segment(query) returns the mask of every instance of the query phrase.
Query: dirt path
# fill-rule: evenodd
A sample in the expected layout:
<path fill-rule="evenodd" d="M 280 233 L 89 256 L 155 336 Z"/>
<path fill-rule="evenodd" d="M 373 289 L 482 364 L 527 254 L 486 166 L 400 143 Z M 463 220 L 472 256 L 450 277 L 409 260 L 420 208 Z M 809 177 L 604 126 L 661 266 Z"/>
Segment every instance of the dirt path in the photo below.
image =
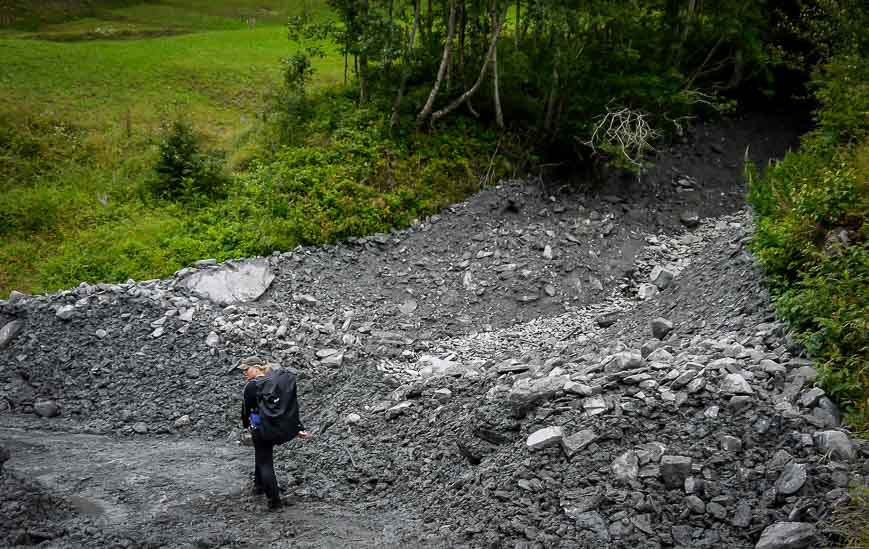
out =
<path fill-rule="evenodd" d="M 386 547 L 418 542 L 402 537 L 402 520 L 397 517 L 383 517 L 315 501 L 294 501 L 279 512 L 263 513 L 263 507 L 250 492 L 249 472 L 252 462 L 251 450 L 226 442 L 215 442 L 193 438 L 118 440 L 106 436 L 52 433 L 0 426 L 0 445 L 12 450 L 13 457 L 6 467 L 44 485 L 53 495 L 69 502 L 75 512 L 66 527 L 86 526 L 90 533 L 133 540 L 139 546 L 202 547 Z M 256 528 L 251 528 L 251 513 L 256 513 Z M 98 545 L 98 539 L 91 538 L 89 542 Z"/>

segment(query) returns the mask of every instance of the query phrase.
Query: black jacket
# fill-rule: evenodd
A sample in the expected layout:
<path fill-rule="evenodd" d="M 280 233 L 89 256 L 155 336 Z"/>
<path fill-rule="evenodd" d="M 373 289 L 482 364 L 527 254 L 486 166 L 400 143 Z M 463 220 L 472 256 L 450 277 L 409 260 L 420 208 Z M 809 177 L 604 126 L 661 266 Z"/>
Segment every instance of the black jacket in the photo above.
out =
<path fill-rule="evenodd" d="M 258 383 L 264 377 L 258 377 L 246 384 L 243 391 L 241 418 L 244 428 L 250 428 L 250 414 L 253 412 L 258 412 L 258 400 L 259 390 Z M 298 431 L 306 430 L 301 421 L 298 410 L 297 397 L 294 390 L 293 397 L 295 404 L 293 407 L 296 421 L 298 427 Z"/>

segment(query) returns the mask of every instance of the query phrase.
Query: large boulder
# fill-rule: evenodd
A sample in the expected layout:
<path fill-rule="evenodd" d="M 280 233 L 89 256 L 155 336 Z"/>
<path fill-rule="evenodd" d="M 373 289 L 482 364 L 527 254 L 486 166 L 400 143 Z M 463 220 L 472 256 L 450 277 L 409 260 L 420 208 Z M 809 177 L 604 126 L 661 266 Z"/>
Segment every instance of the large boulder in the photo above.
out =
<path fill-rule="evenodd" d="M 12 342 L 23 329 L 23 321 L 15 320 L 5 324 L 0 331 L 0 349 L 4 348 Z"/>
<path fill-rule="evenodd" d="M 266 258 L 259 258 L 236 262 L 228 262 L 216 268 L 197 270 L 185 278 L 184 285 L 193 293 L 223 306 L 253 301 L 259 298 L 268 289 L 275 277 Z"/>

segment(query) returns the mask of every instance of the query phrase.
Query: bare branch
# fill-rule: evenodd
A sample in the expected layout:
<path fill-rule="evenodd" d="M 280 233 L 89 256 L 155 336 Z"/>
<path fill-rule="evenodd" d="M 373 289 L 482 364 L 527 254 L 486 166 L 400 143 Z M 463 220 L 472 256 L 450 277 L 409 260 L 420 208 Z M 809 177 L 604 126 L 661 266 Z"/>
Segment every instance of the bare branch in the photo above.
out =
<path fill-rule="evenodd" d="M 596 147 L 606 145 L 616 148 L 629 163 L 639 168 L 642 167 L 642 159 L 647 150 L 653 150 L 651 142 L 660 137 L 660 133 L 650 126 L 647 120 L 647 114 L 628 108 L 623 108 L 615 111 L 608 110 L 606 114 L 598 117 L 599 121 L 595 124 L 591 139 L 583 143 L 596 151 Z"/>

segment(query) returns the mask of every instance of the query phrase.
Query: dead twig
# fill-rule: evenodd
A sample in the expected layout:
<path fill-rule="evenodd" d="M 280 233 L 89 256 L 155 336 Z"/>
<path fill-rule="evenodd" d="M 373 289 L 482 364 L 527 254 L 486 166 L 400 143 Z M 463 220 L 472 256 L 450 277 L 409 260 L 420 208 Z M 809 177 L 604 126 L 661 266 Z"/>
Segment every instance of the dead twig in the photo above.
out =
<path fill-rule="evenodd" d="M 605 114 L 598 117 L 599 121 L 595 125 L 591 138 L 583 144 L 591 147 L 596 152 L 598 146 L 607 145 L 616 148 L 627 161 L 638 168 L 642 168 L 642 159 L 647 150 L 653 150 L 651 143 L 661 136 L 647 121 L 648 114 L 625 107 L 614 111 L 609 111 Z"/>

